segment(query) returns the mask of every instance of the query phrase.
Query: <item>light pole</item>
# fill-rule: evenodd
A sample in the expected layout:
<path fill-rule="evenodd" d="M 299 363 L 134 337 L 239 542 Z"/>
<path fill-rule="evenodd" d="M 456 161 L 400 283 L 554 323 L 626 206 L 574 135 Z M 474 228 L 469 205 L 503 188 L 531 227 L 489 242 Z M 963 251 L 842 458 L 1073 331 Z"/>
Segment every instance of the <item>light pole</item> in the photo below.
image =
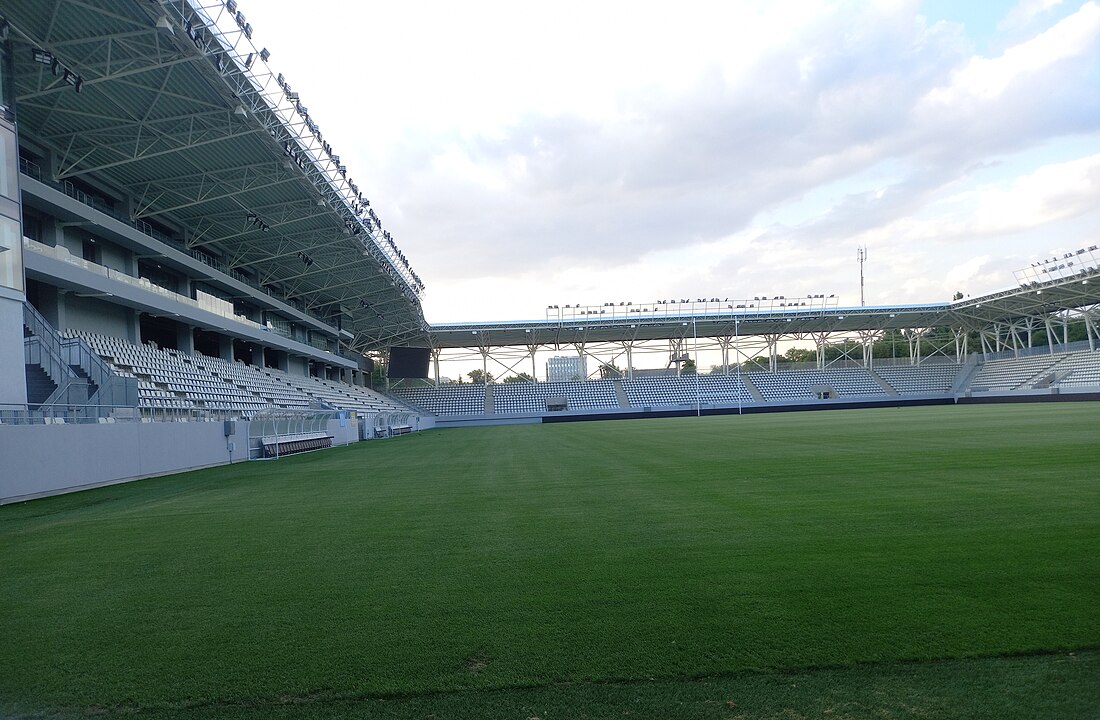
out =
<path fill-rule="evenodd" d="M 695 385 L 696 403 L 697 417 L 701 416 L 700 380 L 699 376 L 698 353 L 697 321 L 693 308 L 692 327 L 693 325 L 693 348 L 695 368 Z"/>
<path fill-rule="evenodd" d="M 739 319 L 735 319 L 735 337 L 734 348 L 735 360 L 737 367 L 738 393 L 737 391 L 738 403 L 738 414 L 742 415 L 742 396 L 744 388 L 741 377 L 741 365 L 739 359 Z"/>

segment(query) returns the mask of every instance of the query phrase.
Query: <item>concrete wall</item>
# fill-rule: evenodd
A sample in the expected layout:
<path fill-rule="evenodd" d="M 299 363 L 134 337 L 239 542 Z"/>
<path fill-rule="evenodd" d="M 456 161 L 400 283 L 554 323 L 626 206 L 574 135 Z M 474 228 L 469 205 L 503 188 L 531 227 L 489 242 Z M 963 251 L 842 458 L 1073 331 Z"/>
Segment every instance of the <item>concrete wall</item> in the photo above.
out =
<path fill-rule="evenodd" d="M 359 441 L 358 418 L 350 418 L 343 420 L 332 420 L 328 421 L 327 432 L 334 436 L 333 442 L 333 446 L 340 446 Z"/>
<path fill-rule="evenodd" d="M 64 323 L 63 329 L 74 329 L 121 338 L 129 338 L 133 313 L 130 309 L 97 298 L 80 297 L 70 292 L 61 297 L 62 308 L 61 313 Z"/>
<path fill-rule="evenodd" d="M 304 376 L 308 375 L 308 362 L 306 358 L 298 356 L 290 356 L 286 370 L 287 374 Z"/>
<path fill-rule="evenodd" d="M 24 405 L 27 400 L 27 389 L 23 335 L 23 308 L 22 295 L 6 288 L 0 288 L 0 404 Z"/>
<path fill-rule="evenodd" d="M 225 438 L 223 422 L 73 424 L 55 425 L 0 425 L 0 504 L 14 502 L 148 477 L 249 460 L 250 422 L 238 420 L 231 438 Z M 328 421 L 327 431 L 334 436 L 333 447 L 359 442 L 358 417 Z M 422 418 L 413 422 L 414 429 L 423 430 L 435 426 L 434 418 Z"/>
<path fill-rule="evenodd" d="M 78 489 L 247 459 L 247 423 L 238 423 L 234 438 L 235 452 L 229 453 L 221 422 L 200 423 L 135 423 L 10 426 L 0 427 L 0 504 Z"/>

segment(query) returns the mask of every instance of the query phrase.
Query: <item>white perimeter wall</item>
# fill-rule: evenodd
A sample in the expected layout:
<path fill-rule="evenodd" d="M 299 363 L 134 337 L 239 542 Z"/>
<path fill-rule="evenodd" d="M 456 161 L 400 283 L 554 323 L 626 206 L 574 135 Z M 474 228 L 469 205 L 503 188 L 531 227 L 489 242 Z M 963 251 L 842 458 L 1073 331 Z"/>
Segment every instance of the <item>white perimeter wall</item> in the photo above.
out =
<path fill-rule="evenodd" d="M 101 485 L 247 459 L 247 425 L 238 422 L 234 453 L 229 453 L 222 422 L 190 423 L 135 423 L 8 426 L 0 429 L 0 504 Z"/>
<path fill-rule="evenodd" d="M 247 461 L 249 456 L 249 422 L 237 421 L 235 434 L 227 439 L 224 434 L 224 424 L 220 422 L 201 422 L 83 424 L 0 426 L 0 505 L 103 485 L 217 465 Z M 358 420 L 350 418 L 345 421 L 331 420 L 326 425 L 336 447 L 359 442 Z M 435 427 L 434 418 L 422 418 L 413 428 L 420 430 Z M 233 446 L 232 452 L 227 448 L 230 441 Z"/>

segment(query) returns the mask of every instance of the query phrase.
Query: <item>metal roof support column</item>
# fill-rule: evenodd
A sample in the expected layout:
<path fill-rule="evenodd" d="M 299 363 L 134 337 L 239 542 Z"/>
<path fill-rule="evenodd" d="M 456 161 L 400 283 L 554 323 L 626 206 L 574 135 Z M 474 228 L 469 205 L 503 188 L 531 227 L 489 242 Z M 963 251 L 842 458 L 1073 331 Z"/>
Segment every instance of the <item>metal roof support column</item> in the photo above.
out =
<path fill-rule="evenodd" d="M 572 343 L 577 352 L 579 357 L 579 361 L 582 366 L 586 366 L 585 357 L 586 354 L 585 349 L 586 344 L 584 340 Z M 581 379 L 582 382 L 588 380 L 588 373 L 586 369 L 583 377 Z"/>
<path fill-rule="evenodd" d="M 981 341 L 983 360 L 987 360 L 992 351 L 991 351 L 989 343 L 989 332 L 988 327 L 979 331 L 979 336 Z"/>
<path fill-rule="evenodd" d="M 1089 344 L 1090 351 L 1096 351 L 1096 340 L 1100 335 L 1100 330 L 1092 320 L 1092 311 L 1086 311 L 1083 315 L 1083 317 L 1086 329 L 1086 334 Z"/>
<path fill-rule="evenodd" d="M 1044 319 L 1044 323 L 1048 346 L 1049 354 L 1053 355 L 1056 337 L 1053 328 L 1052 318 L 1048 316 Z"/>
<path fill-rule="evenodd" d="M 769 372 L 776 373 L 778 368 L 778 358 L 777 345 L 782 336 L 778 334 L 765 334 L 763 336 L 768 350 L 769 358 Z"/>
<path fill-rule="evenodd" d="M 1027 348 L 1030 349 L 1033 347 L 1033 343 L 1032 332 L 1035 326 L 1035 321 L 1029 317 L 1028 319 L 1021 321 L 1017 327 L 1019 331 L 1026 332 L 1027 334 Z"/>
<path fill-rule="evenodd" d="M 814 341 L 816 350 L 816 368 L 823 371 L 826 365 L 826 350 L 831 333 L 825 332 L 820 333 L 811 333 L 811 336 Z"/>
<path fill-rule="evenodd" d="M 955 341 L 956 353 L 956 362 L 962 363 L 968 354 L 968 346 L 969 334 L 965 329 L 959 328 L 954 328 L 953 333 Z"/>
<path fill-rule="evenodd" d="M 863 367 L 869 368 L 873 368 L 873 353 L 874 343 L 883 336 L 883 332 L 876 330 L 862 330 L 857 333 L 861 339 Z"/>
<path fill-rule="evenodd" d="M 626 368 L 625 379 L 633 380 L 633 355 L 632 355 L 634 343 L 629 341 L 624 341 L 619 344 L 623 349 L 626 355 L 627 368 Z"/>
<path fill-rule="evenodd" d="M 478 350 L 482 358 L 483 364 L 482 370 L 483 372 L 483 380 L 488 386 L 488 359 L 490 351 L 488 332 L 474 331 L 478 341 Z"/>
<path fill-rule="evenodd" d="M 675 364 L 677 377 L 681 377 L 681 372 L 683 349 L 683 338 L 669 338 L 669 364 Z"/>
<path fill-rule="evenodd" d="M 923 334 L 923 330 L 917 329 L 909 329 L 902 332 L 908 340 L 909 350 L 909 357 L 911 366 L 916 366 L 920 364 L 921 354 L 921 345 L 920 340 Z"/>
<path fill-rule="evenodd" d="M 527 348 L 531 361 L 532 371 L 531 375 L 532 381 L 538 383 L 537 374 L 536 355 L 539 345 L 528 343 Z"/>
<path fill-rule="evenodd" d="M 734 343 L 734 337 L 718 337 L 716 339 L 720 347 L 721 351 L 722 371 L 723 375 L 728 376 L 730 367 L 729 358 L 729 351 Z"/>
<path fill-rule="evenodd" d="M 430 350 L 433 363 L 434 377 L 436 386 L 439 387 L 441 378 L 440 371 L 440 359 L 441 349 L 437 347 L 434 347 Z"/>

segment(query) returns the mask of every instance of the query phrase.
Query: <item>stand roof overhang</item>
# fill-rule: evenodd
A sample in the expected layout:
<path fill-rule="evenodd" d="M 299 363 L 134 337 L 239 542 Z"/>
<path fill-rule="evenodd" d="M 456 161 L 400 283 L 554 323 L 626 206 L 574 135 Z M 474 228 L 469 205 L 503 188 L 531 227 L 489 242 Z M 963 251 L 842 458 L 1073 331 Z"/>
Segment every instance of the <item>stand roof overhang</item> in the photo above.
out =
<path fill-rule="evenodd" d="M 128 195 L 131 207 L 116 209 L 134 223 L 144 222 L 178 231 L 188 249 L 209 251 L 223 259 L 230 268 L 266 286 L 277 286 L 308 311 L 351 333 L 350 348 L 359 351 L 424 340 L 426 327 L 420 301 L 423 285 L 376 217 L 300 100 L 270 69 L 250 40 L 251 30 L 219 0 L 140 2 L 136 0 L 6 0 L 0 7 L 13 48 L 15 112 L 21 134 L 52 155 L 52 183 L 99 183 Z"/>
<path fill-rule="evenodd" d="M 1100 270 L 1092 269 L 1067 278 L 1032 284 L 951 303 L 866 307 L 749 309 L 702 304 L 695 308 L 654 305 L 648 307 L 657 312 L 643 313 L 640 308 L 612 306 L 609 314 L 537 321 L 432 324 L 431 348 L 450 348 L 559 345 L 579 343 L 622 343 L 677 339 L 689 337 L 807 336 L 822 333 L 856 333 L 948 327 L 976 331 L 998 324 L 1014 324 L 1027 320 L 1042 321 L 1056 314 L 1084 310 L 1100 304 Z"/>

